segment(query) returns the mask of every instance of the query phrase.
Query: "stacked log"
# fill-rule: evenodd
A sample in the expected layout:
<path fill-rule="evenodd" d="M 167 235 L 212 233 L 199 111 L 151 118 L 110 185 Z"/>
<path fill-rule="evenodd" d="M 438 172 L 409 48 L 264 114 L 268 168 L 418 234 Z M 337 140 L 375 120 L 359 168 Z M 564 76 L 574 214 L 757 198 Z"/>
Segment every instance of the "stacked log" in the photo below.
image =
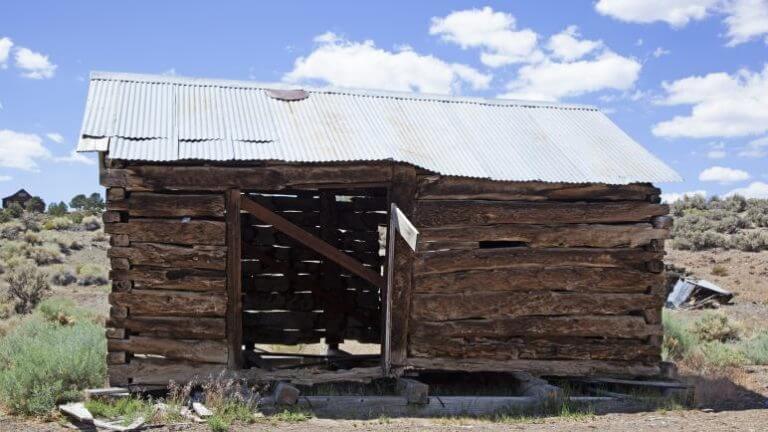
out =
<path fill-rule="evenodd" d="M 661 324 L 659 318 L 664 299 L 662 274 L 663 242 L 669 232 L 658 221 L 668 213 L 667 206 L 658 204 L 659 190 L 645 183 L 620 186 L 543 183 L 503 182 L 433 176 L 420 173 L 413 221 L 421 232 L 413 267 L 413 289 L 409 329 L 408 358 L 404 366 L 422 369 L 483 371 L 521 369 L 534 373 L 564 375 L 615 374 L 653 375 L 659 372 Z"/>

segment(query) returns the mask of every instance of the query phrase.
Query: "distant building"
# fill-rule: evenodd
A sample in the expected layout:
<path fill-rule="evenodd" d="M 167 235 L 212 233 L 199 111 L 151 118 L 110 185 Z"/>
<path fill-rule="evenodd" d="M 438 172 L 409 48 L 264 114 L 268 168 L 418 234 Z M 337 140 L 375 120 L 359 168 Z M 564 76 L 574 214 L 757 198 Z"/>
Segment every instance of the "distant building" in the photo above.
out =
<path fill-rule="evenodd" d="M 7 208 L 13 203 L 17 203 L 22 206 L 30 199 L 33 197 L 33 196 L 23 189 L 20 190 L 13 194 L 9 196 L 2 199 L 2 207 Z"/>

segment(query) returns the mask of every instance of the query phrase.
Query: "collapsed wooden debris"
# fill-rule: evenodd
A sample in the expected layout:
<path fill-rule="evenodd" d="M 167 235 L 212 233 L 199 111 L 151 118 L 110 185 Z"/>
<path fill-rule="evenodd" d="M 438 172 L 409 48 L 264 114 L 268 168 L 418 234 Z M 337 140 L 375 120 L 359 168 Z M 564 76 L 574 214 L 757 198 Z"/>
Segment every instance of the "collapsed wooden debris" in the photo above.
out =
<path fill-rule="evenodd" d="M 729 304 L 734 296 L 732 292 L 726 290 L 707 280 L 690 277 L 682 277 L 676 283 L 667 298 L 666 307 L 673 309 L 694 309 L 717 308 L 722 305 Z"/>

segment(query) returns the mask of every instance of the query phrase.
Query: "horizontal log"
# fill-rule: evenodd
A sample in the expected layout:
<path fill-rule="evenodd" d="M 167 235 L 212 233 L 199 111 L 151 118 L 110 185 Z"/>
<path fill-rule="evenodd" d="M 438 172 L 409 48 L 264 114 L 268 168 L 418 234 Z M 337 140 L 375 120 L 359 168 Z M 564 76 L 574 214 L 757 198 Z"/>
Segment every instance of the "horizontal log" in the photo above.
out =
<path fill-rule="evenodd" d="M 626 269 L 589 267 L 551 267 L 547 266 L 464 271 L 434 274 L 422 274 L 417 272 L 414 276 L 414 293 L 448 293 L 465 292 L 469 293 L 481 291 L 516 292 L 542 290 L 611 293 L 648 293 L 652 288 L 664 284 L 664 275 Z"/>
<path fill-rule="evenodd" d="M 188 247 L 154 243 L 133 243 L 128 247 L 114 247 L 108 250 L 109 258 L 127 258 L 131 265 L 141 265 L 161 267 L 196 268 L 201 269 L 226 270 L 226 247 L 220 246 L 198 246 Z"/>
<path fill-rule="evenodd" d="M 551 224 L 616 223 L 623 222 L 637 222 L 648 221 L 651 217 L 668 214 L 669 210 L 667 205 L 636 201 L 596 202 L 544 202 L 460 201 L 436 200 L 432 201 L 416 201 L 414 222 L 417 227 L 422 228 L 503 224 L 541 224 L 543 220 Z"/>
<path fill-rule="evenodd" d="M 110 268 L 113 270 L 128 270 L 130 267 L 130 263 L 127 258 L 110 258 Z"/>
<path fill-rule="evenodd" d="M 521 248 L 495 248 L 493 249 L 480 249 L 468 251 L 456 250 L 416 253 L 414 268 L 414 274 L 425 274 L 451 272 L 470 270 L 525 267 L 535 265 L 557 267 L 600 267 L 633 269 L 642 271 L 648 269 L 647 262 L 660 261 L 664 253 L 634 249 L 562 248 L 541 249 Z"/>
<path fill-rule="evenodd" d="M 214 380 L 221 374 L 226 372 L 226 364 L 192 362 L 180 360 L 173 360 L 154 358 L 138 358 L 134 357 L 128 364 L 109 366 L 108 371 L 111 386 L 123 386 L 127 384 L 138 385 L 167 385 L 171 381 L 182 384 L 192 381 L 201 382 Z"/>
<path fill-rule="evenodd" d="M 169 269 L 146 267 L 134 267 L 128 270 L 113 270 L 110 274 L 110 278 L 114 281 L 133 281 L 133 286 L 138 289 L 147 290 L 151 289 L 206 292 L 210 291 L 217 292 L 224 292 L 226 283 L 225 273 L 221 271 L 192 269 Z"/>
<path fill-rule="evenodd" d="M 409 358 L 405 366 L 412 369 L 438 371 L 493 372 L 503 372 L 518 371 L 527 372 L 533 375 L 560 376 L 589 376 L 602 375 L 633 377 L 646 376 L 657 376 L 660 372 L 659 365 L 648 365 L 643 363 L 593 360 L 497 360 L 475 359 L 429 358 Z"/>
<path fill-rule="evenodd" d="M 572 337 L 545 339 L 505 338 L 450 338 L 410 337 L 410 357 L 437 358 L 441 357 L 458 358 L 471 358 L 495 360 L 524 359 L 553 360 L 608 360 L 654 362 L 660 362 L 660 349 L 640 340 L 624 339 L 583 338 Z"/>
<path fill-rule="evenodd" d="M 125 199 L 126 193 L 125 189 L 121 188 L 108 188 L 106 192 L 106 197 L 108 202 L 117 201 L 121 201 Z"/>
<path fill-rule="evenodd" d="M 105 224 L 105 233 L 128 235 L 132 242 L 149 242 L 192 245 L 224 245 L 226 224 L 222 221 L 196 220 L 184 221 L 180 219 L 133 219 L 125 223 Z"/>
<path fill-rule="evenodd" d="M 127 292 L 112 292 L 109 296 L 110 304 L 124 306 L 129 308 L 131 316 L 139 316 L 143 315 L 156 316 L 165 315 L 169 316 L 222 317 L 226 315 L 227 304 L 225 296 L 212 293 L 197 293 L 182 291 L 134 290 Z"/>
<path fill-rule="evenodd" d="M 554 316 L 550 317 L 527 317 L 508 319 L 470 319 L 459 321 L 429 322 L 425 321 L 412 321 L 413 334 L 417 336 L 442 338 L 447 337 L 558 337 L 562 336 L 581 337 L 600 337 L 632 339 L 642 338 L 661 334 L 661 327 L 657 325 L 648 325 L 643 317 L 639 316 Z"/>
<path fill-rule="evenodd" d="M 563 225 L 533 225 L 511 224 L 465 227 L 427 228 L 420 231 L 418 250 L 424 250 L 425 244 L 432 242 L 473 242 L 477 249 L 477 242 L 486 241 L 511 241 L 524 243 L 530 247 L 596 247 L 600 248 L 635 247 L 647 245 L 656 239 L 665 239 L 668 235 L 668 231 L 663 229 L 654 229 L 650 224 L 643 223 L 623 225 L 585 224 Z"/>
<path fill-rule="evenodd" d="M 246 167 L 224 166 L 200 166 L 132 165 L 125 168 L 108 168 L 101 171 L 100 182 L 104 187 L 121 187 L 131 190 L 201 190 L 222 191 L 233 188 L 242 189 L 282 190 L 292 188 L 319 186 L 366 185 L 373 183 L 386 183 L 391 179 L 391 163 L 371 164 L 356 164 L 333 164 L 313 165 L 301 164 Z"/>
<path fill-rule="evenodd" d="M 182 195 L 145 192 L 133 192 L 127 200 L 120 202 L 109 202 L 108 207 L 129 212 L 130 217 L 201 217 L 220 218 L 224 216 L 224 199 L 223 194 L 186 194 Z"/>
<path fill-rule="evenodd" d="M 227 363 L 228 348 L 225 340 L 201 340 L 160 338 L 140 336 L 132 336 L 127 339 L 108 339 L 108 350 L 113 351 L 126 351 L 135 354 L 145 354 L 160 355 L 170 359 L 177 359 L 208 363 Z"/>
<path fill-rule="evenodd" d="M 250 382 L 272 382 L 276 381 L 289 382 L 294 384 L 311 386 L 316 384 L 352 382 L 367 383 L 383 376 L 381 367 L 376 366 L 374 367 L 363 367 L 330 371 L 323 369 L 309 368 L 271 371 L 255 368 L 237 372 L 237 375 L 246 379 Z"/>
<path fill-rule="evenodd" d="M 658 195 L 660 190 L 648 184 L 609 185 L 603 184 L 585 184 L 534 182 L 505 182 L 482 179 L 442 176 L 421 176 L 419 180 L 418 199 L 449 199 L 462 200 L 473 199 L 541 201 L 545 200 L 568 201 L 595 200 L 603 201 L 630 200 L 648 201 L 653 195 Z"/>
<path fill-rule="evenodd" d="M 221 339 L 225 338 L 225 320 L 222 318 L 210 318 L 198 317 L 192 318 L 159 316 L 161 317 L 136 317 L 132 316 L 123 318 L 110 318 L 109 323 L 110 326 L 124 328 L 133 333 L 137 333 L 143 336 L 152 336 L 169 338 L 196 339 Z"/>
<path fill-rule="evenodd" d="M 480 290 L 470 293 L 440 294 L 414 294 L 412 301 L 412 319 L 427 321 L 447 321 L 480 318 L 486 319 L 515 318 L 525 316 L 587 315 L 624 315 L 657 306 L 661 308 L 660 300 L 648 294 L 610 294 L 547 292 L 528 292 L 512 296 L 505 292 L 487 292 Z"/>

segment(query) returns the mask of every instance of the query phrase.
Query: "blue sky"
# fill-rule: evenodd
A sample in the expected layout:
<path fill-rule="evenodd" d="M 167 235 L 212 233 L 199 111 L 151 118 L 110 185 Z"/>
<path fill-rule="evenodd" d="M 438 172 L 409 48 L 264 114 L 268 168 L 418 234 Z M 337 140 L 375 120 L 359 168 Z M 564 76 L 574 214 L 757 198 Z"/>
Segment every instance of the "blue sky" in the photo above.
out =
<path fill-rule="evenodd" d="M 82 118 L 90 70 L 98 70 L 224 78 L 461 94 L 471 96 L 529 98 L 597 105 L 627 133 L 678 171 L 686 179 L 683 183 L 659 185 L 669 194 L 696 191 L 722 195 L 736 191 L 752 196 L 768 196 L 768 0 L 592 0 L 381 2 L 327 1 L 323 2 L 79 1 L 3 1 L 0 18 L 0 197 L 23 187 L 47 200 L 67 200 L 75 194 L 100 190 L 94 156 L 73 155 Z"/>

